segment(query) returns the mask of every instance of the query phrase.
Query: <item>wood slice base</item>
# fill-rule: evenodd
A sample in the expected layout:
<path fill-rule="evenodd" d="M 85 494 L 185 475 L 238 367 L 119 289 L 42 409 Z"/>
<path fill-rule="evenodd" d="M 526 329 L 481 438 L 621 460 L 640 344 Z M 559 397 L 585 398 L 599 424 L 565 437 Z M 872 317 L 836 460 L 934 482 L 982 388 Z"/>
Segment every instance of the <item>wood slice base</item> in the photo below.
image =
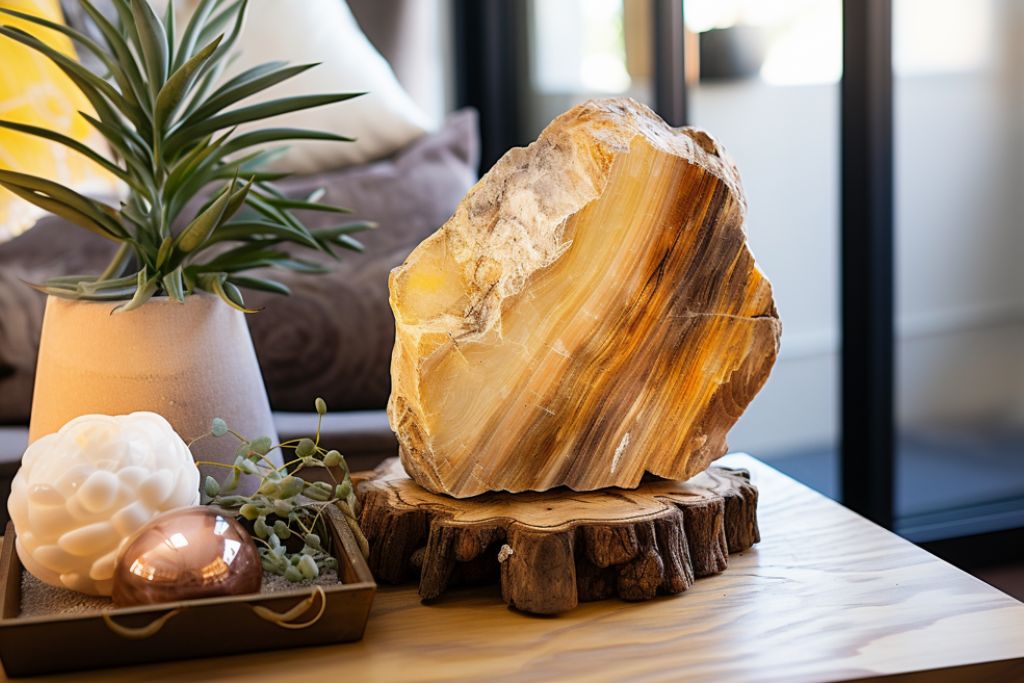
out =
<path fill-rule="evenodd" d="M 646 482 L 634 490 L 616 489 L 582 492 L 561 489 L 538 493 L 490 493 L 467 499 L 456 499 L 426 491 L 407 476 L 397 459 L 390 459 L 357 486 L 363 502 L 360 525 L 370 545 L 369 565 L 377 581 L 399 583 L 419 579 L 419 594 L 424 601 L 437 598 L 448 588 L 459 584 L 500 582 L 503 599 L 511 606 L 530 613 L 553 614 L 574 608 L 579 602 L 618 597 L 630 601 L 648 600 L 659 594 L 681 593 L 696 579 L 725 570 L 729 554 L 745 550 L 760 540 L 756 517 L 757 492 L 745 470 L 713 467 L 686 482 L 658 480 Z"/>

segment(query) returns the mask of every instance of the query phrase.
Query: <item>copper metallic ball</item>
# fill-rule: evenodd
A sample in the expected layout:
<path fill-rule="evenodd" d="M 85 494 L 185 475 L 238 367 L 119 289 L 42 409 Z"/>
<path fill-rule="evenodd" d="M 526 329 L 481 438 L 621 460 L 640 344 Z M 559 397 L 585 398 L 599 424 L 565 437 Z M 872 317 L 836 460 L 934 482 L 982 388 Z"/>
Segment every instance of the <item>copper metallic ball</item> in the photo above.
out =
<path fill-rule="evenodd" d="M 119 606 L 151 604 L 207 597 L 252 593 L 260 590 L 263 572 L 256 546 L 247 530 L 230 514 L 214 508 L 198 506 L 178 509 L 159 515 L 142 527 L 120 555 L 114 573 L 112 599 Z"/>

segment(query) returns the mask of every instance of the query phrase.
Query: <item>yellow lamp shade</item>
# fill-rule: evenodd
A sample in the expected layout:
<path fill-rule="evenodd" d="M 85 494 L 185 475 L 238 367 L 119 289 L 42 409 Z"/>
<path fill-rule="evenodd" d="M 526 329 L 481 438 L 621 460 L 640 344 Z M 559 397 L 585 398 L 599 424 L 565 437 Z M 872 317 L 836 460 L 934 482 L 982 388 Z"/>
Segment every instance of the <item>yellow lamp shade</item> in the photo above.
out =
<path fill-rule="evenodd" d="M 0 119 L 52 129 L 102 151 L 106 149 L 105 142 L 77 112 L 93 112 L 86 98 L 60 69 L 44 56 L 13 40 L 0 35 Z M 0 129 L 0 167 L 51 179 L 83 193 L 113 194 L 118 189 L 116 179 L 95 163 L 57 143 L 6 129 Z M 0 242 L 10 239 L 33 225 L 45 212 L 0 187 Z M 73 44 L 66 36 L 8 15 L 0 15 L 0 24 L 15 26 L 33 34 L 50 46 L 71 57 L 75 57 Z M 55 22 L 64 22 L 58 0 L 0 0 L 0 7 L 37 15 Z"/>

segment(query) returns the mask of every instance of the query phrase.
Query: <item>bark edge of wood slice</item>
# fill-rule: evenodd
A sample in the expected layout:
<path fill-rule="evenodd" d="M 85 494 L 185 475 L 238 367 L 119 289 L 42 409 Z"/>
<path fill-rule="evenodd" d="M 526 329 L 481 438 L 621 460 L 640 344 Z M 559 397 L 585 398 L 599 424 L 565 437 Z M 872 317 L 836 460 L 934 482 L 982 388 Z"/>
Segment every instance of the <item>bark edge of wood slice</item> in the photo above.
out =
<path fill-rule="evenodd" d="M 500 491 L 462 500 L 428 491 L 408 477 L 397 458 L 391 458 L 357 485 L 362 502 L 360 525 L 370 545 L 369 566 L 378 582 L 403 583 L 419 580 L 419 594 L 424 601 L 436 599 L 452 586 L 500 582 L 503 600 L 511 607 L 534 614 L 557 614 L 574 608 L 580 602 L 618 597 L 628 601 L 648 600 L 660 594 L 677 594 L 689 588 L 697 578 L 725 571 L 730 553 L 745 551 L 760 540 L 756 514 L 758 493 L 746 470 L 712 467 L 685 482 L 664 480 L 647 481 L 637 488 L 576 492 L 566 489 L 512 494 Z"/>

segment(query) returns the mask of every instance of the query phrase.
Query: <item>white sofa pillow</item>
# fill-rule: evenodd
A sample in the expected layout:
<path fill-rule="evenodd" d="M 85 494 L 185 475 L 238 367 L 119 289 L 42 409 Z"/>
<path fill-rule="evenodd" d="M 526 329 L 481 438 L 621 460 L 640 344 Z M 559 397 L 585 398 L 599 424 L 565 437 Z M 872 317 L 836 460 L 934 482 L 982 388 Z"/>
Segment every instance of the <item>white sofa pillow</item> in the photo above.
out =
<path fill-rule="evenodd" d="M 233 106 L 241 106 L 271 99 L 314 93 L 367 92 L 364 96 L 331 105 L 287 114 L 239 128 L 240 133 L 250 128 L 279 127 L 311 128 L 356 138 L 356 142 L 297 141 L 290 143 L 288 151 L 269 164 L 272 169 L 300 173 L 312 173 L 370 161 L 391 155 L 436 126 L 402 88 L 389 65 L 364 35 L 344 0 L 250 0 L 243 30 L 234 50 L 238 56 L 222 77 L 224 81 L 249 68 L 263 63 L 282 60 L 292 64 L 315 63 L 320 65 Z M 183 29 L 196 4 L 196 0 L 175 0 L 177 29 Z M 161 16 L 168 0 L 150 0 Z"/>

